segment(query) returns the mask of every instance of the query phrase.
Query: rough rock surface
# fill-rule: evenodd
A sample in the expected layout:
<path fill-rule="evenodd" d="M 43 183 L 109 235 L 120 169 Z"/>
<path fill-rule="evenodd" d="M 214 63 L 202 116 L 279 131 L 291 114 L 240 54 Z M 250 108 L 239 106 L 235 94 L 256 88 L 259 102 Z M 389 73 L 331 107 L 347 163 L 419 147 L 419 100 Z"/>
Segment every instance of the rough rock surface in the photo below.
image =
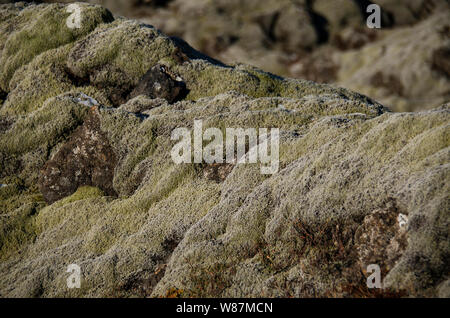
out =
<path fill-rule="evenodd" d="M 130 95 L 130 99 L 142 95 L 146 95 L 153 99 L 158 98 L 164 99 L 171 103 L 183 99 L 186 91 L 185 85 L 181 78 L 171 74 L 168 74 L 164 66 L 160 65 L 156 65 L 149 70 L 141 79 Z"/>
<path fill-rule="evenodd" d="M 111 195 L 115 195 L 112 182 L 116 163 L 115 154 L 107 139 L 100 130 L 100 123 L 98 109 L 96 106 L 92 106 L 89 114 L 85 119 L 83 125 L 77 128 L 73 133 L 68 141 L 53 155 L 51 160 L 47 161 L 42 170 L 40 178 L 38 181 L 39 188 L 45 199 L 48 203 L 52 203 L 69 195 L 75 192 L 79 186 L 88 185 L 98 187 L 106 194 Z"/>
<path fill-rule="evenodd" d="M 168 37 L 150 25 L 113 16 L 99 6 L 82 5 L 89 28 L 74 31 L 66 30 L 67 7 L 60 5 L 30 5 L 20 3 L 0 6 L 1 56 L 0 79 L 5 98 L 1 105 L 0 160 L 0 240 L 0 295 L 24 297 L 166 296 L 271 297 L 348 296 L 352 297 L 393 296 L 449 296 L 449 261 L 450 111 L 448 103 L 427 111 L 413 113 L 393 113 L 369 98 L 348 90 L 303 80 L 286 79 L 244 64 L 226 65 L 197 52 L 181 40 Z M 174 144 L 170 137 L 174 127 L 192 127 L 195 119 L 202 119 L 204 127 L 280 128 L 280 170 L 272 175 L 261 175 L 259 164 L 237 165 L 174 164 L 169 153 Z M 166 96 L 130 95 L 146 73 L 157 65 L 163 65 L 168 72 L 183 79 L 188 94 L 173 104 Z M 365 265 L 373 261 L 382 268 L 383 290 L 367 290 Z M 74 263 L 82 267 L 81 289 L 67 289 L 67 266 Z M 39 192 L 49 175 L 49 186 L 60 184 L 67 175 L 71 187 L 49 195 Z M 45 29 L 45 13 L 55 17 L 42 33 L 33 31 L 34 24 Z M 63 174 L 53 176 L 51 170 L 56 166 Z M 29 43 L 33 43 L 33 51 L 21 50 Z M 96 183 L 97 172 L 103 177 Z"/>

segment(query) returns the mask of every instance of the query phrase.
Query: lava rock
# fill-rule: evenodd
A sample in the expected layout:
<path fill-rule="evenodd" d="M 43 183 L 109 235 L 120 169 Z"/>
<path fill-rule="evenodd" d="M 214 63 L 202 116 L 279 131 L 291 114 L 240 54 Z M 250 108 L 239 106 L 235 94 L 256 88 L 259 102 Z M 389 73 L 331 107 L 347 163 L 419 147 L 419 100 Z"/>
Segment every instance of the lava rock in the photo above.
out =
<path fill-rule="evenodd" d="M 399 221 L 406 217 L 393 208 L 384 210 L 377 210 L 366 216 L 357 231 L 355 237 L 355 247 L 358 253 L 359 263 L 364 272 L 369 264 L 378 264 L 384 273 L 389 272 L 395 265 L 398 260 L 403 254 L 407 246 L 406 223 Z"/>
<path fill-rule="evenodd" d="M 169 72 L 165 66 L 157 64 L 153 67 L 143 76 L 138 84 L 129 96 L 132 98 L 142 95 L 146 95 L 152 98 L 159 98 L 166 99 L 170 103 L 172 103 L 182 99 L 186 94 L 186 86 L 182 79 Z"/>
<path fill-rule="evenodd" d="M 113 180 L 114 170 L 116 163 L 116 156 L 106 137 L 100 129 L 99 115 L 97 106 L 93 106 L 90 111 L 82 126 L 76 129 L 70 138 L 53 157 L 43 167 L 39 181 L 39 187 L 45 199 L 48 203 L 52 203 L 73 193 L 81 186 L 86 185 L 95 186 L 103 190 L 106 195 L 116 195 L 113 185 Z"/>

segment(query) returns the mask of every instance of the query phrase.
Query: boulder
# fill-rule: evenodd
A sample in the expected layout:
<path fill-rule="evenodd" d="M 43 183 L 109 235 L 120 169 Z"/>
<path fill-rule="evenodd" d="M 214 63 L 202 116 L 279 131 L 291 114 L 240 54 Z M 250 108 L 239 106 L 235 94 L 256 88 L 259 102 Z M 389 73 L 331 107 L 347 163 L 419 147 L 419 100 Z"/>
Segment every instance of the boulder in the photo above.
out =
<path fill-rule="evenodd" d="M 114 195 L 116 194 L 112 184 L 116 160 L 116 156 L 107 138 L 100 128 L 99 114 L 97 106 L 91 106 L 90 111 L 83 124 L 74 131 L 70 138 L 46 163 L 41 171 L 41 175 L 38 182 L 39 188 L 45 199 L 48 203 L 52 203 L 63 198 L 68 196 L 73 193 L 81 186 L 94 186 L 100 188 L 106 195 Z"/>

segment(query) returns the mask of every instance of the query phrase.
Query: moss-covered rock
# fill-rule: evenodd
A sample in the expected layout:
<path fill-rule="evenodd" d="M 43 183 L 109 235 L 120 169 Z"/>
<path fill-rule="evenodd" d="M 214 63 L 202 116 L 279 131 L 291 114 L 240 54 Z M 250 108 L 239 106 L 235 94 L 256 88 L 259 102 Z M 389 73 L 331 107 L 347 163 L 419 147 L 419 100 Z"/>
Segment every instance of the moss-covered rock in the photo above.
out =
<path fill-rule="evenodd" d="M 445 30 L 449 27 L 448 22 L 450 15 L 448 10 L 444 10 L 411 28 L 402 28 L 386 32 L 380 36 L 380 40 L 369 44 L 359 50 L 345 52 L 335 58 L 335 63 L 340 65 L 336 81 L 341 85 L 372 96 L 387 106 L 391 107 L 397 111 L 412 111 L 436 107 L 449 100 L 450 77 L 445 74 L 445 66 L 441 65 L 438 57 L 436 66 L 433 66 L 433 55 L 450 47 L 450 38 Z"/>
<path fill-rule="evenodd" d="M 202 55 L 180 40 L 168 37 L 149 25 L 119 18 L 110 23 L 102 18 L 83 34 L 24 58 L 11 54 L 8 66 L 0 69 L 0 78 L 8 82 L 6 101 L 1 105 L 0 156 L 0 192 L 1 224 L 0 295 L 28 297 L 166 296 L 174 292 L 186 296 L 357 296 L 392 295 L 430 296 L 447 293 L 448 269 L 449 110 L 447 105 L 427 112 L 394 114 L 370 98 L 344 89 L 302 80 L 285 79 L 244 64 L 228 66 Z M 278 173 L 263 176 L 257 164 L 242 165 L 176 164 L 171 160 L 172 130 L 181 127 L 192 129 L 195 119 L 203 119 L 203 127 L 280 128 L 280 165 Z M 181 78 L 189 93 L 177 102 L 144 94 L 131 98 L 130 94 L 144 74 L 158 63 L 173 78 Z M 0 8 L 3 19 L 0 30 L 7 30 L 11 19 L 18 19 L 28 11 L 30 22 L 24 22 L 24 30 L 53 10 L 62 19 L 63 5 L 16 6 L 8 5 Z M 385 289 L 377 293 L 364 289 L 365 277 L 361 271 L 368 261 L 381 263 Z M 66 186 L 64 192 L 45 203 L 38 190 L 38 182 L 43 166 L 49 190 L 54 185 Z M 67 265 L 77 263 L 82 271 L 81 289 L 67 289 Z M 14 52 L 14 35 L 1 32 L 8 38 L 2 52 Z M 399 216 L 408 223 L 400 230 L 396 222 Z M 94 12 L 105 12 L 92 6 Z M 92 182 L 100 175 L 101 182 Z"/>
<path fill-rule="evenodd" d="M 359 235 L 376 229 L 361 225 L 363 219 L 377 209 L 388 209 L 396 217 L 401 213 L 409 218 L 407 226 L 408 245 L 405 251 L 395 253 L 399 259 L 393 268 L 382 272 L 386 287 L 394 287 L 398 294 L 433 295 L 433 287 L 440 283 L 448 274 L 443 268 L 449 253 L 446 237 L 446 212 L 449 175 L 446 167 L 449 158 L 448 109 L 439 109 L 427 113 L 413 114 L 384 115 L 368 120 L 363 117 L 335 116 L 325 117 L 315 123 L 304 136 L 299 137 L 281 147 L 283 171 L 262 182 L 257 182 L 242 171 L 235 169 L 223 185 L 221 201 L 203 219 L 190 229 L 172 256 L 164 277 L 157 287 L 154 295 L 163 295 L 174 286 L 191 296 L 218 296 L 232 297 L 291 296 L 298 297 L 307 296 L 358 295 L 348 291 L 365 287 L 365 277 L 361 275 L 359 255 L 354 254 Z M 377 249 L 375 240 L 364 244 L 365 249 Z M 374 257 L 380 266 L 388 260 Z M 241 198 L 238 207 L 232 203 Z M 219 290 L 215 288 L 215 284 L 222 284 Z M 218 266 L 222 269 L 218 272 L 213 270 Z M 367 295 L 376 295 L 367 290 Z"/>
<path fill-rule="evenodd" d="M 450 4 L 447 0 L 374 0 L 370 1 L 354 0 L 267 0 L 263 1 L 247 0 L 218 0 L 214 1 L 180 0 L 141 2 L 131 2 L 127 0 L 85 0 L 91 3 L 100 3 L 119 15 L 137 19 L 155 26 L 166 34 L 183 38 L 197 49 L 217 59 L 229 64 L 240 62 L 248 63 L 278 75 L 311 80 L 322 83 L 332 83 L 370 95 L 395 111 L 417 111 L 436 107 L 449 99 L 447 61 Z M 381 29 L 370 29 L 367 25 L 367 19 L 371 13 L 366 10 L 370 3 L 379 5 L 381 10 Z M 119 101 L 126 87 L 121 87 L 116 97 Z M 64 3 L 71 0 L 59 0 Z M 47 3 L 53 0 L 42 0 Z"/>
<path fill-rule="evenodd" d="M 71 12 L 67 10 L 67 6 L 58 4 L 48 5 L 34 5 L 26 6 L 18 10 L 11 10 L 12 7 L 5 6 L 6 12 L 13 11 L 18 16 L 8 16 L 9 19 L 14 19 L 15 31 L 10 33 L 4 45 L 0 61 L 0 86 L 8 92 L 9 82 L 16 70 L 22 66 L 30 62 L 34 57 L 47 50 L 55 48 L 74 41 L 92 31 L 99 23 L 111 22 L 113 18 L 111 13 L 102 7 L 82 3 L 78 4 L 80 12 L 80 27 L 71 28 L 66 24 Z"/>
<path fill-rule="evenodd" d="M 0 135 L 0 155 L 3 159 L 0 173 L 2 177 L 16 174 L 26 181 L 28 187 L 35 184 L 39 175 L 39 171 L 50 155 L 53 149 L 70 135 L 74 129 L 80 125 L 88 111 L 88 107 L 81 104 L 75 99 L 73 94 L 68 94 L 50 98 L 44 104 L 41 108 L 31 113 L 27 116 L 18 117 L 12 126 L 6 131 Z"/>

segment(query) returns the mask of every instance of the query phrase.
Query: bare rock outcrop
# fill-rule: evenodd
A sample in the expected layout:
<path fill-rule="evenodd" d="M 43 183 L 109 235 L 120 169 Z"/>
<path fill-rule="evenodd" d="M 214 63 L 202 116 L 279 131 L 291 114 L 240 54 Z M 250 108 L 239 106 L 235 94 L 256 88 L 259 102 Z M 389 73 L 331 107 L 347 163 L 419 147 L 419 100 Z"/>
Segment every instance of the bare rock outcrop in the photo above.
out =
<path fill-rule="evenodd" d="M 116 195 L 113 185 L 114 170 L 116 163 L 116 156 L 107 138 L 100 128 L 100 123 L 98 109 L 96 106 L 92 106 L 88 115 L 85 119 L 83 125 L 76 129 L 68 140 L 43 167 L 39 181 L 39 188 L 45 199 L 48 203 L 52 203 L 63 198 L 68 196 L 73 193 L 81 186 L 87 185 L 98 187 L 107 195 Z"/>

